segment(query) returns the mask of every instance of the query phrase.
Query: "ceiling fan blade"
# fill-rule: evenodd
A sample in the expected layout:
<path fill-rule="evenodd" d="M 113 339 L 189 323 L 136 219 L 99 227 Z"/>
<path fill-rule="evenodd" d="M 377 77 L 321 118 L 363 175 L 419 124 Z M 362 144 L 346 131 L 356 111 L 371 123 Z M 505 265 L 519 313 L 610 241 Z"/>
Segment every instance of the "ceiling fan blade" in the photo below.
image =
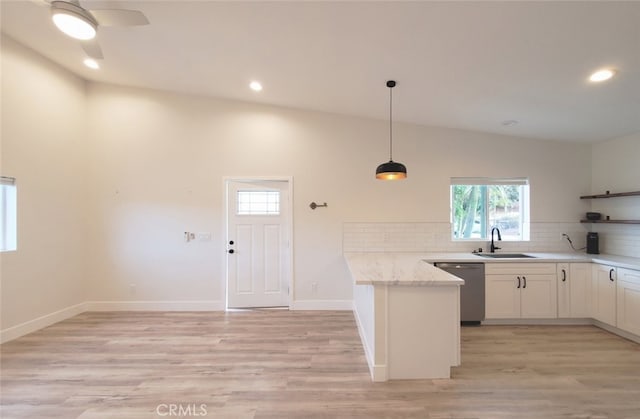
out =
<path fill-rule="evenodd" d="M 31 3 L 40 6 L 51 7 L 51 0 L 30 0 Z"/>
<path fill-rule="evenodd" d="M 90 9 L 89 11 L 95 18 L 99 25 L 104 26 L 128 26 L 147 25 L 149 22 L 145 15 L 140 11 L 135 10 L 113 9 Z"/>
<path fill-rule="evenodd" d="M 96 39 L 85 41 L 81 42 L 82 47 L 86 54 L 91 58 L 100 60 L 104 58 L 101 48 Z"/>

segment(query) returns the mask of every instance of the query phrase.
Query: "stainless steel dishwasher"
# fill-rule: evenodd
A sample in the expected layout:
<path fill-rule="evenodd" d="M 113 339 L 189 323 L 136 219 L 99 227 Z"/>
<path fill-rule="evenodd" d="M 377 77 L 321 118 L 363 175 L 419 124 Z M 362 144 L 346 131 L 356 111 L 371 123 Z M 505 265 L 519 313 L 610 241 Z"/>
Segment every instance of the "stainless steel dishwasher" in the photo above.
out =
<path fill-rule="evenodd" d="M 484 263 L 465 263 L 435 262 L 435 266 L 453 275 L 465 280 L 465 284 L 460 289 L 460 311 L 461 325 L 480 325 L 485 317 L 485 284 Z"/>

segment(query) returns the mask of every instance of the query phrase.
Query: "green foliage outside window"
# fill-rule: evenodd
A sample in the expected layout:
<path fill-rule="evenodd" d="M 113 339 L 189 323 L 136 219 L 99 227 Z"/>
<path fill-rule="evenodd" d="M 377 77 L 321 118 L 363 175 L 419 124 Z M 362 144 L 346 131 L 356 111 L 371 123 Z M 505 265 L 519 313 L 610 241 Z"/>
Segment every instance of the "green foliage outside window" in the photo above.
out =
<path fill-rule="evenodd" d="M 451 185 L 453 235 L 454 239 L 488 239 L 490 230 L 494 227 L 498 227 L 504 239 L 522 240 L 523 236 L 522 226 L 523 220 L 523 210 L 522 206 L 525 186 L 521 185 Z"/>

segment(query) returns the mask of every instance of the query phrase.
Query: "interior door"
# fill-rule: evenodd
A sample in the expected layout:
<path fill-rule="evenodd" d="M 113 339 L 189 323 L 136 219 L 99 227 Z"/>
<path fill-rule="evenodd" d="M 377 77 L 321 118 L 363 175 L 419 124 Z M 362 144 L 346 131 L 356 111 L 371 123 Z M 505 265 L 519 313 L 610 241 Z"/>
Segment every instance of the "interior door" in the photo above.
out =
<path fill-rule="evenodd" d="M 289 181 L 277 180 L 239 180 L 235 179 L 226 181 L 227 199 L 227 308 L 280 307 L 289 305 L 289 290 L 291 274 L 290 255 L 290 220 Z"/>

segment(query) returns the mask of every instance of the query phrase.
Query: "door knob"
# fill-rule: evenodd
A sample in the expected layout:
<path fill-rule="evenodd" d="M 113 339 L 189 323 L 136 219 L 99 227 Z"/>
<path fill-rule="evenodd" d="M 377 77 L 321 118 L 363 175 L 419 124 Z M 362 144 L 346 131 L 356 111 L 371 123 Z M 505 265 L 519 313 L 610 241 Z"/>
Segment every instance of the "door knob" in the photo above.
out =
<path fill-rule="evenodd" d="M 229 245 L 233 245 L 234 243 L 234 242 L 232 239 L 230 242 L 229 240 Z"/>
<path fill-rule="evenodd" d="M 229 251 L 228 249 L 228 253 L 233 254 L 234 253 L 234 249 L 230 249 Z"/>

